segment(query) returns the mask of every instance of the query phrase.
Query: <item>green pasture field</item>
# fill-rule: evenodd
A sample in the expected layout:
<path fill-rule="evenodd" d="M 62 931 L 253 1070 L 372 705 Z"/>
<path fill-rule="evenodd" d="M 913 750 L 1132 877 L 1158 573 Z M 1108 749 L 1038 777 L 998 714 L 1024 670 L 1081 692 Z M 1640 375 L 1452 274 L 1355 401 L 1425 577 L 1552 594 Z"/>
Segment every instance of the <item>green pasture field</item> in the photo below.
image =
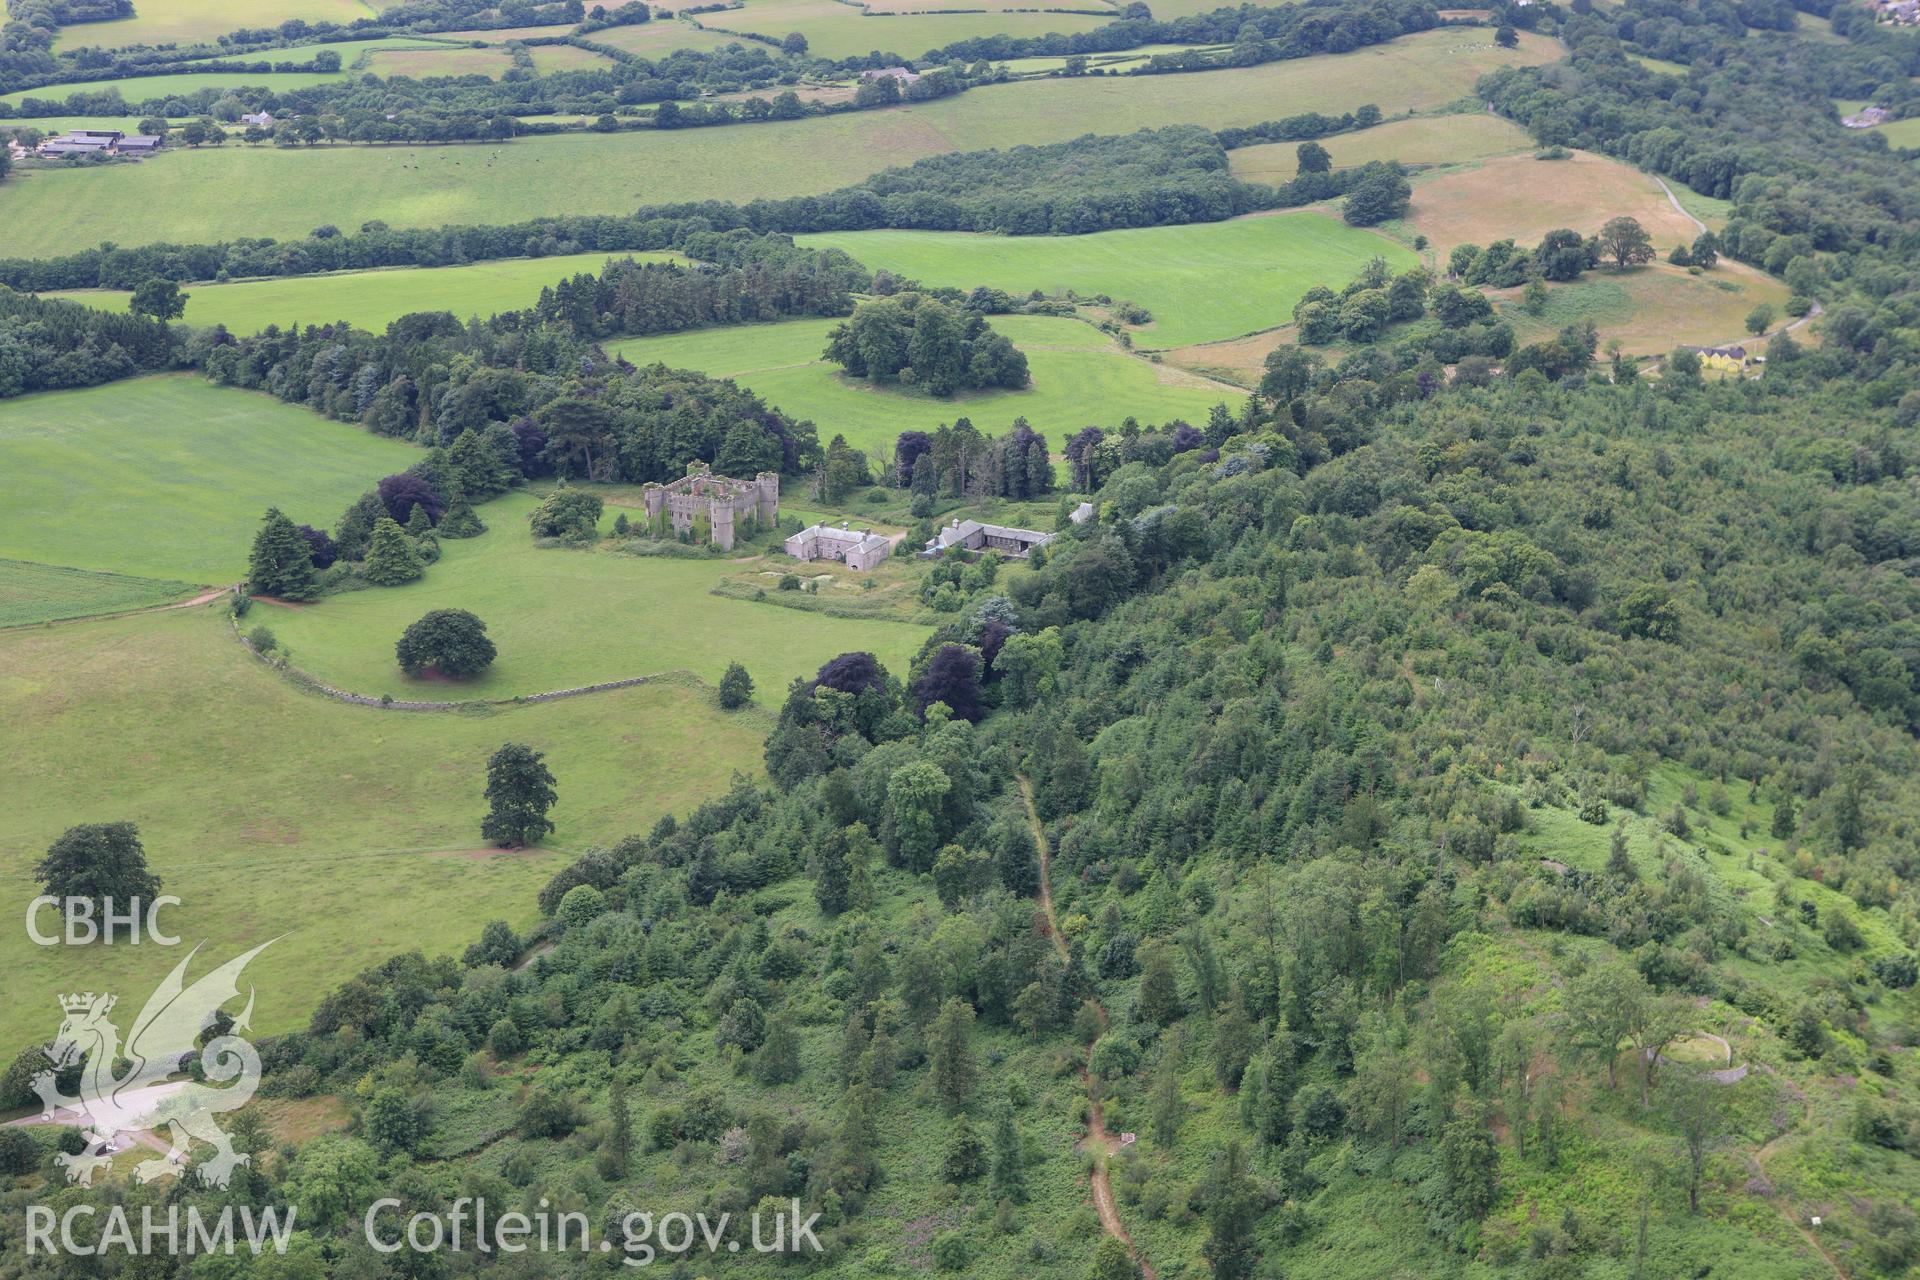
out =
<path fill-rule="evenodd" d="M 1352 53 L 1177 76 L 1040 79 L 984 88 L 930 103 L 809 120 L 655 132 L 574 133 L 501 145 L 179 149 L 145 163 L 18 173 L 0 205 L 0 240 L 18 257 L 69 253 L 75 244 L 204 241 L 210 234 L 297 237 L 324 223 L 353 228 L 376 218 L 397 227 L 505 223 L 560 213 L 625 213 L 640 205 L 702 199 L 738 200 L 816 193 L 859 181 L 879 169 L 944 152 L 1054 141 L 1181 122 L 1219 127 L 1278 118 L 1307 110 L 1340 111 L 1374 100 L 1387 112 L 1432 108 L 1469 93 L 1478 77 L 1497 66 L 1546 62 L 1560 56 L 1556 42 L 1525 34 L 1517 51 L 1499 50 L 1485 30 L 1455 29 L 1423 33 Z"/>
<path fill-rule="evenodd" d="M 648 557 L 535 545 L 526 521 L 537 496 L 518 492 L 478 508 L 489 531 L 474 540 L 443 540 L 443 556 L 414 584 L 340 594 L 299 609 L 261 604 L 248 618 L 268 625 L 291 650 L 293 664 L 340 689 L 401 699 L 449 700 L 510 697 L 683 669 L 714 684 L 733 660 L 745 664 L 763 699 L 778 700 L 793 676 L 810 675 L 839 652 L 872 651 L 890 670 L 904 674 L 928 629 L 896 622 L 851 621 L 708 594 L 711 587 L 743 566 L 737 559 Z M 466 608 L 485 620 L 500 654 L 484 677 L 457 684 L 405 677 L 396 665 L 393 648 L 402 631 L 423 614 L 435 608 Z M 331 519 L 339 513 L 301 507 L 295 520 Z M 608 506 L 602 527 L 609 530 L 619 508 Z"/>
<path fill-rule="evenodd" d="M 1156 54 L 1203 51 L 1218 52 L 1226 50 L 1231 46 L 1210 45 L 1151 44 L 1123 51 L 1086 55 L 1089 69 L 1123 71 L 1147 62 Z M 1064 69 L 1068 59 L 1063 56 L 1037 56 L 1037 57 L 996 60 L 993 65 L 1006 68 L 1016 75 L 1046 74 Z"/>
<path fill-rule="evenodd" d="M 613 60 L 600 53 L 570 45 L 538 45 L 529 50 L 536 72 L 543 75 L 557 72 L 603 68 L 614 65 Z"/>
<path fill-rule="evenodd" d="M 0 628 L 125 610 L 163 603 L 185 594 L 190 588 L 187 583 L 98 572 L 12 560 L 0 560 Z"/>
<path fill-rule="evenodd" d="M 185 72 L 165 76 L 126 77 L 46 86 L 0 96 L 0 102 L 16 104 L 29 97 L 59 103 L 78 93 L 97 93 L 116 88 L 128 103 L 159 101 L 205 89 L 237 90 L 243 88 L 265 89 L 276 93 L 307 88 L 336 80 L 345 75 L 345 71 L 332 73 L 318 72 Z M 32 120 L 22 120 L 17 123 L 39 126 Z"/>
<path fill-rule="evenodd" d="M 1072 319 L 999 316 L 989 322 L 1028 355 L 1032 384 L 1027 390 L 965 393 L 942 399 L 901 387 L 848 378 L 821 357 L 834 320 L 807 320 L 709 330 L 616 343 L 609 349 L 637 364 L 663 363 L 732 378 L 793 417 L 813 420 L 824 443 L 838 433 L 871 456 L 886 456 L 900 431 L 931 429 L 965 415 L 989 435 L 1003 432 L 1021 415 L 1058 450 L 1067 436 L 1090 424 L 1114 427 L 1130 414 L 1143 423 L 1160 423 L 1179 417 L 1200 424 L 1215 403 L 1237 404 L 1244 393 L 1179 370 L 1126 354 L 1094 327 Z"/>
<path fill-rule="evenodd" d="M 344 25 L 361 18 L 378 16 L 379 7 L 365 0 L 269 0 L 240 9 L 216 0 L 144 0 L 131 18 L 63 26 L 56 35 L 55 48 L 61 50 L 87 46 L 111 49 L 140 44 L 192 43 L 212 40 L 242 27 L 259 28 L 275 26 L 294 17 L 310 21 L 330 21 Z"/>
<path fill-rule="evenodd" d="M 371 54 L 365 72 L 383 77 L 407 77 L 418 79 L 479 75 L 497 79 L 513 67 L 511 55 L 502 47 L 423 46 L 416 48 L 381 51 Z"/>
<path fill-rule="evenodd" d="M 660 253 L 598 253 L 490 261 L 435 268 L 394 268 L 333 274 L 189 285 L 185 322 L 205 326 L 223 324 L 235 334 L 255 334 L 273 323 L 285 327 L 343 320 L 376 333 L 403 315 L 423 311 L 448 311 L 463 319 L 530 307 L 542 288 L 579 273 L 597 273 L 610 257 L 657 261 L 681 260 L 678 254 Z M 116 311 L 125 309 L 131 294 L 123 291 L 80 290 L 45 295 Z"/>
<path fill-rule="evenodd" d="M 404 950 L 458 954 L 492 918 L 524 928 L 536 921 L 535 893 L 552 873 L 588 846 L 608 844 L 724 790 L 735 771 L 758 775 L 766 711 L 721 712 L 711 691 L 684 679 L 481 714 L 398 712 L 348 705 L 303 692 L 239 645 L 218 606 L 0 632 L 0 792 L 7 796 L 7 821 L 0 825 L 0 896 L 17 905 L 39 892 L 30 870 L 56 836 L 74 822 L 134 821 L 154 870 L 183 904 L 160 917 L 183 946 L 36 947 L 16 920 L 0 939 L 8 999 L 0 1004 L 0 1055 L 6 1058 L 58 1028 L 57 992 L 110 989 L 137 1005 L 194 944 L 206 944 L 194 972 L 284 934 L 248 971 L 257 988 L 256 1031 L 270 1035 L 303 1025 L 318 1000 L 357 970 Z M 505 852 L 480 847 L 486 757 L 510 739 L 544 751 L 557 780 L 556 831 L 533 850 Z M 256 608 L 248 623 L 280 621 Z M 761 708 L 780 694 L 762 689 Z"/>
<path fill-rule="evenodd" d="M 298 520 L 330 526 L 343 509 L 381 477 L 420 460 L 419 450 L 256 393 L 217 387 L 182 373 L 127 380 L 92 389 L 44 393 L 0 402 L 0 512 L 0 557 L 197 583 L 227 583 L 244 576 L 251 537 L 267 505 L 281 505 Z"/>
<path fill-rule="evenodd" d="M 993 35 L 1020 37 L 1087 31 L 1113 22 L 1115 16 L 1042 12 L 962 12 L 869 13 L 839 0 L 749 0 L 744 8 L 699 15 L 700 24 L 709 29 L 782 37 L 794 31 L 806 35 L 811 56 L 838 60 L 878 51 L 911 59 L 958 41 Z"/>
<path fill-rule="evenodd" d="M 441 32 L 434 32 L 432 38 L 468 43 L 502 44 L 516 40 L 564 36 L 573 32 L 578 24 L 562 23 L 539 26 L 529 26 Z"/>
<path fill-rule="evenodd" d="M 657 19 L 644 24 L 615 27 L 592 33 L 588 38 L 594 43 L 607 45 L 650 59 L 656 59 L 679 49 L 710 50 L 744 42 L 737 36 L 723 32 L 706 30 L 688 21 Z"/>
<path fill-rule="evenodd" d="M 1442 165 L 1469 162 L 1531 149 L 1534 142 L 1524 130 L 1502 117 L 1475 113 L 1410 118 L 1320 140 L 1338 168 L 1355 167 L 1375 160 L 1393 160 L 1410 165 Z M 1244 180 L 1275 185 L 1292 180 L 1297 175 L 1297 142 L 1261 144 L 1229 152 L 1231 173 Z"/>
<path fill-rule="evenodd" d="M 886 231 L 835 233 L 801 237 L 803 244 L 841 248 L 869 267 L 886 269 L 936 286 L 991 286 L 1019 295 L 1037 288 L 1051 295 L 1071 290 L 1083 297 L 1102 294 L 1146 306 L 1154 320 L 1133 333 L 1135 345 L 1160 349 L 1225 339 L 1288 323 L 1296 300 L 1315 284 L 1339 285 L 1359 272 L 1371 257 L 1382 256 L 1400 270 L 1417 265 L 1416 255 L 1399 244 L 1319 212 L 1296 212 L 1221 222 L 1124 230 L 1069 237 L 1006 237 L 961 233 Z"/>
<path fill-rule="evenodd" d="M 1689 67 L 1685 64 L 1673 61 L 1636 54 L 1628 54 L 1630 58 L 1642 66 L 1656 73 L 1684 78 L 1689 74 Z"/>

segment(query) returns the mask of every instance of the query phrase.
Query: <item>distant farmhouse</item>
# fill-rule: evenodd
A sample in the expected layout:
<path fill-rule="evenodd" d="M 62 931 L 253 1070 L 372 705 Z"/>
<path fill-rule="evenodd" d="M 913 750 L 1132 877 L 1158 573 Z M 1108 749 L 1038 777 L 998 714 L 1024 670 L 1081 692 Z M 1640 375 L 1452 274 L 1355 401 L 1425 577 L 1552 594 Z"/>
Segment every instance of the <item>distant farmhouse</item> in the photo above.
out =
<path fill-rule="evenodd" d="M 833 560 L 845 563 L 849 568 L 863 571 L 872 569 L 884 562 L 891 553 L 894 540 L 865 529 L 853 530 L 844 524 L 837 527 L 821 523 L 809 527 L 787 538 L 784 544 L 787 554 L 804 562 L 819 560 Z"/>
<path fill-rule="evenodd" d="M 955 547 L 970 551 L 989 550 L 1012 557 L 1025 557 L 1033 548 L 1047 545 L 1055 540 L 1056 534 L 982 523 L 971 519 L 963 521 L 956 518 L 925 545 L 923 556 L 934 556 Z"/>
<path fill-rule="evenodd" d="M 883 68 L 861 71 L 861 80 L 870 81 L 886 78 L 896 79 L 903 85 L 914 83 L 922 77 L 918 74 L 903 66 L 892 66 Z"/>
<path fill-rule="evenodd" d="M 239 118 L 239 123 L 262 128 L 271 128 L 275 122 L 275 118 L 268 112 L 264 110 L 256 113 L 243 113 Z"/>
<path fill-rule="evenodd" d="M 1881 106 L 1867 106 L 1854 115 L 1843 117 L 1841 122 L 1844 127 L 1852 129 L 1872 128 L 1887 123 L 1893 119 L 1892 112 Z"/>
<path fill-rule="evenodd" d="M 664 518 L 676 534 L 692 534 L 700 517 L 706 521 L 706 537 L 711 544 L 729 550 L 734 546 L 737 521 L 750 520 L 761 526 L 771 526 L 778 520 L 779 478 L 775 473 L 761 472 L 752 481 L 713 475 L 705 463 L 694 463 L 685 476 L 668 484 L 648 483 L 643 492 L 647 518 L 660 534 L 659 522 Z"/>
<path fill-rule="evenodd" d="M 44 158 L 59 158 L 97 154 L 139 156 L 152 154 L 161 148 L 164 139 L 143 135 L 128 135 L 116 130 L 74 129 L 63 135 L 41 142 L 36 153 Z"/>
<path fill-rule="evenodd" d="M 1751 361 L 1757 361 L 1759 357 L 1751 357 L 1745 347 L 1736 345 L 1724 347 L 1697 347 L 1691 348 L 1700 358 L 1703 364 L 1712 368 L 1733 371 L 1741 370 Z"/>
<path fill-rule="evenodd" d="M 1868 7 L 1881 20 L 1903 25 L 1913 25 L 1920 24 L 1920 0 L 1868 0 Z"/>

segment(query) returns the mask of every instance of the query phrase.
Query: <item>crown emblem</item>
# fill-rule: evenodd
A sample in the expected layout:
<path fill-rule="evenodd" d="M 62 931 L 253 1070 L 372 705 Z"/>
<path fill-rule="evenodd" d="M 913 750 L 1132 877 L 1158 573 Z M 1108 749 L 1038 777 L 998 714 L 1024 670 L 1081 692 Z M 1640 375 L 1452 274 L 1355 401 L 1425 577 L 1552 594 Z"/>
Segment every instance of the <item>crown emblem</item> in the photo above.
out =
<path fill-rule="evenodd" d="M 95 993 L 62 995 L 60 999 L 62 1010 L 68 1013 L 83 1013 L 93 1009 L 96 999 Z M 110 995 L 100 996 L 99 1012 L 104 1013 L 111 1009 L 116 999 Z"/>

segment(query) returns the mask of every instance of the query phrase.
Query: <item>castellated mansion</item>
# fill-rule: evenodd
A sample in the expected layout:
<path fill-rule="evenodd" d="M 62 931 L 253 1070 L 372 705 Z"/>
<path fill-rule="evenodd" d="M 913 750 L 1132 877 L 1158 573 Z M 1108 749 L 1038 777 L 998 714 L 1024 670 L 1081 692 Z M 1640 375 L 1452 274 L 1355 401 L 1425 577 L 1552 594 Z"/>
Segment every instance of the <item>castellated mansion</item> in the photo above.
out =
<path fill-rule="evenodd" d="M 690 463 L 686 475 L 667 484 L 647 483 L 643 492 L 648 520 L 657 530 L 659 517 L 664 512 L 675 535 L 691 533 L 697 516 L 705 516 L 709 523 L 709 541 L 726 551 L 734 547 L 736 522 L 749 518 L 763 529 L 776 523 L 779 509 L 779 475 L 762 471 L 752 481 L 713 475 L 706 463 Z"/>

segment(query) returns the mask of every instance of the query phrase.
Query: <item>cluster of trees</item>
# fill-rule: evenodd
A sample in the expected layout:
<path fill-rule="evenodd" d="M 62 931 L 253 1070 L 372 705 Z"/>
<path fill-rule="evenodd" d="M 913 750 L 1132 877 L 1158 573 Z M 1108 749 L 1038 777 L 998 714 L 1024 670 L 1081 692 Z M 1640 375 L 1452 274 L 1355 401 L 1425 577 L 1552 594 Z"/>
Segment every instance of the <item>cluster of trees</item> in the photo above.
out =
<path fill-rule="evenodd" d="M 143 315 L 107 312 L 60 300 L 42 300 L 0 285 L 0 399 L 34 391 L 84 387 L 177 366 L 186 356 L 179 338 L 164 321 Z"/>
<path fill-rule="evenodd" d="M 1019 499 L 1043 497 L 1055 491 L 1056 475 L 1046 441 L 1023 417 L 1015 419 L 1008 432 L 997 438 L 986 437 L 964 416 L 931 432 L 910 429 L 897 437 L 885 480 L 913 493 L 913 515 L 924 518 L 932 513 L 936 497 L 1005 497 Z"/>
<path fill-rule="evenodd" d="M 1599 233 L 1588 237 L 1566 228 L 1549 231 L 1532 251 L 1521 249 L 1510 238 L 1485 246 L 1458 244 L 1450 251 L 1447 272 L 1449 278 L 1467 285 L 1495 288 L 1518 287 L 1536 279 L 1560 283 L 1575 281 L 1585 272 L 1609 263 L 1616 271 L 1652 262 L 1656 255 L 1651 240 L 1638 220 L 1627 214 L 1610 218 Z M 1712 232 L 1702 232 L 1691 248 L 1679 245 L 1669 259 L 1679 265 L 1715 266 L 1719 244 Z"/>
<path fill-rule="evenodd" d="M 817 465 L 821 450 L 810 423 L 795 423 L 737 384 L 659 365 L 641 369 L 613 361 L 565 320 L 523 311 L 465 325 L 444 312 L 403 316 L 378 337 L 337 324 L 283 332 L 275 327 L 240 340 L 218 328 L 196 334 L 190 352 L 215 383 L 260 389 L 330 416 L 446 451 L 446 463 L 422 463 L 444 501 L 431 512 L 435 519 L 459 494 L 476 503 L 523 478 L 547 474 L 635 482 L 676 478 L 689 460 L 709 461 L 729 475 L 764 470 L 800 473 Z"/>
<path fill-rule="evenodd" d="M 1232 46 L 1218 56 L 1156 54 L 1146 65 L 1146 73 L 1251 65 L 1324 53 L 1342 53 L 1434 27 L 1438 21 L 1432 6 L 1413 0 L 1373 0 L 1368 4 L 1261 7 L 1243 5 L 1162 21 L 1153 19 L 1146 4 L 1131 5 L 1118 21 L 1088 31 L 1030 37 L 986 36 L 957 42 L 929 52 L 928 62 L 965 61 L 1085 55 L 1137 48 L 1144 45 Z"/>
<path fill-rule="evenodd" d="M 855 308 L 850 319 L 830 332 L 825 358 L 841 365 L 850 376 L 885 382 L 899 381 L 944 398 L 959 390 L 1021 389 L 1031 384 L 1027 359 L 1008 339 L 992 330 L 978 310 L 953 306 L 925 295 L 908 292 L 864 302 Z"/>

